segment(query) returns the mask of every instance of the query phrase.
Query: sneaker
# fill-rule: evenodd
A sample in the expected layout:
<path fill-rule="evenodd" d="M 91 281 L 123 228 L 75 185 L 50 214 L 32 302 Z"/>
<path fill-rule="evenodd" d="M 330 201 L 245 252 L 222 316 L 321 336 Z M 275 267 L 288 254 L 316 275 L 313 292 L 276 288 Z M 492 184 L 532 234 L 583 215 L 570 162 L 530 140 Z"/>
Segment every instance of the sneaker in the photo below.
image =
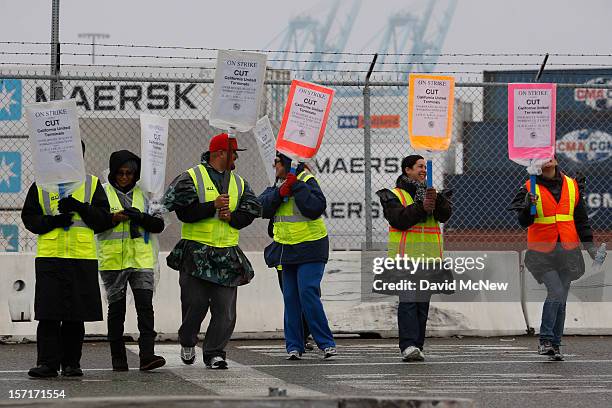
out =
<path fill-rule="evenodd" d="M 141 357 L 140 360 L 140 371 L 149 371 L 163 366 L 167 363 L 163 357 L 155 355 L 149 355 L 151 356 Z"/>
<path fill-rule="evenodd" d="M 55 377 L 59 376 L 57 370 L 53 369 L 48 366 L 44 365 L 39 365 L 36 367 L 32 368 L 28 371 L 28 375 L 31 377 L 38 378 L 47 378 Z"/>
<path fill-rule="evenodd" d="M 551 342 L 547 340 L 543 340 L 539 345 L 538 350 L 538 354 L 543 355 L 554 355 L 554 350 L 553 346 Z"/>
<path fill-rule="evenodd" d="M 563 361 L 564 359 L 564 357 L 560 350 L 560 346 L 558 345 L 553 345 L 554 354 L 549 358 L 554 361 Z"/>
<path fill-rule="evenodd" d="M 301 355 L 303 354 L 297 351 L 293 350 L 293 351 L 288 352 L 288 357 L 287 355 L 286 360 L 290 360 L 293 361 L 297 360 L 301 360 Z"/>
<path fill-rule="evenodd" d="M 415 360 L 415 361 L 419 361 L 421 362 L 425 360 L 425 356 L 422 350 L 419 349 L 419 351 L 418 355 Z"/>
<path fill-rule="evenodd" d="M 195 347 L 189 347 L 181 346 L 181 349 L 180 356 L 183 363 L 189 365 L 193 364 L 195 362 L 196 356 Z"/>
<path fill-rule="evenodd" d="M 61 375 L 67 377 L 79 377 L 83 376 L 83 372 L 80 367 L 75 367 L 65 366 L 61 371 Z"/>
<path fill-rule="evenodd" d="M 212 369 L 227 369 L 228 365 L 225 359 L 219 356 L 216 356 L 211 358 L 208 362 L 205 362 L 206 367 Z"/>
<path fill-rule="evenodd" d="M 337 355 L 337 351 L 335 347 L 328 347 L 324 349 L 324 352 L 323 359 L 325 359 L 329 360 L 333 358 Z"/>
<path fill-rule="evenodd" d="M 129 371 L 128 362 L 127 363 L 127 358 L 123 357 L 112 357 L 112 370 L 118 372 L 124 372 Z"/>
<path fill-rule="evenodd" d="M 304 347 L 305 351 L 313 351 L 315 348 L 315 343 L 309 340 L 306 340 L 304 344 Z"/>
<path fill-rule="evenodd" d="M 421 352 L 417 347 L 414 346 L 410 346 L 401 351 L 402 358 L 402 361 L 406 362 L 415 361 L 419 361 Z"/>

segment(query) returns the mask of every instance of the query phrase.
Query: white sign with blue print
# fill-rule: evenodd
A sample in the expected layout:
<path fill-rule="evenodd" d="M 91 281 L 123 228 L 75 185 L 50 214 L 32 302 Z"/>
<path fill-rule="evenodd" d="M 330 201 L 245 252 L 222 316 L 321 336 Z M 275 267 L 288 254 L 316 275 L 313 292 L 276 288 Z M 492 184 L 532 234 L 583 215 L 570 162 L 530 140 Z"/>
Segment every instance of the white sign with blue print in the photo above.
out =
<path fill-rule="evenodd" d="M 19 121 L 22 116 L 22 85 L 21 80 L 11 79 L 0 79 L 0 121 Z"/>

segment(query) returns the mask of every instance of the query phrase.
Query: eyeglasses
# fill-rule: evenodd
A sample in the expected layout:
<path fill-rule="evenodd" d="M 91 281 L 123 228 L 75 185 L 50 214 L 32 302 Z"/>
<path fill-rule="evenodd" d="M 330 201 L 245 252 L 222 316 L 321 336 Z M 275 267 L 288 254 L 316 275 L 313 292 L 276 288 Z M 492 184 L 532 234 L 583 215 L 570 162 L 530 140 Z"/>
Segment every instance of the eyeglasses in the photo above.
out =
<path fill-rule="evenodd" d="M 123 176 L 128 177 L 129 177 L 134 175 L 134 171 L 119 171 L 115 174 L 119 177 Z"/>

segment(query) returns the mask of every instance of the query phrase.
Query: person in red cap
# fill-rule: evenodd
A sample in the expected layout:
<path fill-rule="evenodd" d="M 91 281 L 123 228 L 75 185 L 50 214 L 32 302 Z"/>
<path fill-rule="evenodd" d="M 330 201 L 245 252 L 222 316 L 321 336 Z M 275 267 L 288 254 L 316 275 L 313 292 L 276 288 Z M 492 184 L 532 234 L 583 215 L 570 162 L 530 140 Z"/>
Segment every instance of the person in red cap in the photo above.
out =
<path fill-rule="evenodd" d="M 227 134 L 221 133 L 211 138 L 208 151 L 202 155 L 201 163 L 178 176 L 170 185 L 164 196 L 164 206 L 170 211 L 175 211 L 178 218 L 182 223 L 181 239 L 167 258 L 167 266 L 180 272 L 179 281 L 181 293 L 182 324 L 178 331 L 181 348 L 181 359 L 186 364 L 193 364 L 196 357 L 195 347 L 201 324 L 210 308 L 211 320 L 203 342 L 203 359 L 207 368 L 227 369 L 225 348 L 233 332 L 236 321 L 236 307 L 237 287 L 249 283 L 254 275 L 253 267 L 238 245 L 239 230 L 249 225 L 261 212 L 261 205 L 246 181 L 232 171 L 240 150 L 235 139 L 229 138 Z M 225 171 L 229 171 L 229 186 L 224 186 Z"/>

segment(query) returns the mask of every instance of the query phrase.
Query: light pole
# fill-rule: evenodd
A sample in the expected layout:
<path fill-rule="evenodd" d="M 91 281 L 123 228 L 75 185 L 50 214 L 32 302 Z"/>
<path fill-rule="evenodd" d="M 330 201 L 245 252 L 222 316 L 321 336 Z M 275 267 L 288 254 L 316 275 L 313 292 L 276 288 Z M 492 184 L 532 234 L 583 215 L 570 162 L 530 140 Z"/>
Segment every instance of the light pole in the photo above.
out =
<path fill-rule="evenodd" d="M 111 37 L 110 36 L 110 35 L 106 33 L 79 33 L 78 36 L 80 38 L 91 38 L 92 44 L 92 65 L 95 65 L 95 47 L 96 39 L 98 38 L 102 38 L 102 39 Z"/>

